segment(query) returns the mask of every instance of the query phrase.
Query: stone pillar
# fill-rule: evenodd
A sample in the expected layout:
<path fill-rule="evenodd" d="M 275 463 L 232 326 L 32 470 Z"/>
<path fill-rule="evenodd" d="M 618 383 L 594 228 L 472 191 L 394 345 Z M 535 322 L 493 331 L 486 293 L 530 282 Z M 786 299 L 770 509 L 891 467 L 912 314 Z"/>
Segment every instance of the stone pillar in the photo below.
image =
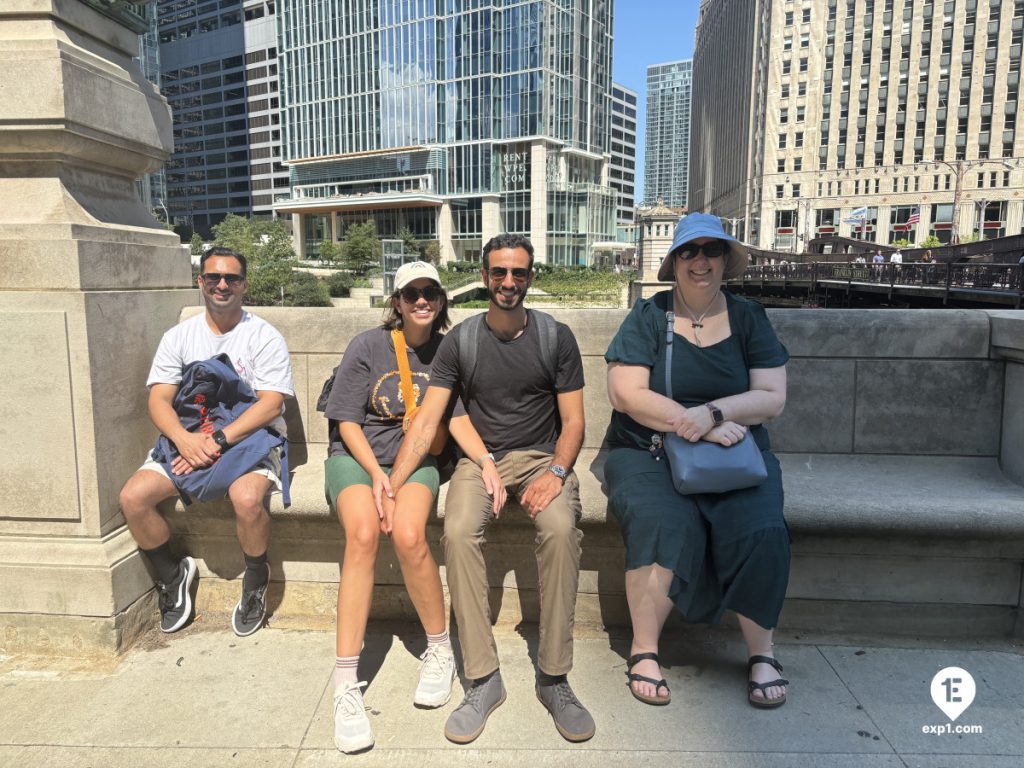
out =
<path fill-rule="evenodd" d="M 503 232 L 500 213 L 500 199 L 498 195 L 486 195 L 481 197 L 481 233 L 482 237 L 481 248 L 493 237 Z"/>
<path fill-rule="evenodd" d="M 5 0 L 0 6 L 0 285 L 0 356 L 5 368 L 0 387 L 0 652 L 37 651 L 78 653 L 122 648 L 156 615 L 151 580 L 118 509 L 118 493 L 125 480 L 138 467 L 156 435 L 147 415 L 145 377 L 161 334 L 176 322 L 182 306 L 195 303 L 188 255 L 175 236 L 158 225 L 135 194 L 134 179 L 163 165 L 173 147 L 169 107 L 132 61 L 139 39 L 121 10 L 106 8 L 106 14 L 78 0 Z"/>
<path fill-rule="evenodd" d="M 302 259 L 306 258 L 305 218 L 303 214 L 294 213 L 291 215 L 292 221 L 292 236 L 294 248 L 297 258 Z"/>
<path fill-rule="evenodd" d="M 453 226 L 451 205 L 446 199 L 437 211 L 436 229 L 440 252 L 440 263 L 448 263 L 455 260 L 455 252 L 453 244 Z"/>
<path fill-rule="evenodd" d="M 537 140 L 532 143 L 531 150 L 531 168 L 530 191 L 531 228 L 530 239 L 534 247 L 536 261 L 549 264 L 551 260 L 547 251 L 547 194 L 548 190 L 547 175 L 547 165 L 548 147 L 543 140 Z M 581 222 L 579 227 L 583 228 L 585 224 Z"/>

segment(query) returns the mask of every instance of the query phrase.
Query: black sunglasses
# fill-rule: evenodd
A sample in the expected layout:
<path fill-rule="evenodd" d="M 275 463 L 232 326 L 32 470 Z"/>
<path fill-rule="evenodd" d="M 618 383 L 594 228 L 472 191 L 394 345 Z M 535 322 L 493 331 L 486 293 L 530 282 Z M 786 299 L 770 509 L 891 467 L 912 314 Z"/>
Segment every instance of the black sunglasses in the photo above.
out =
<path fill-rule="evenodd" d="M 402 298 L 406 303 L 415 304 L 422 296 L 426 301 L 431 302 L 438 300 L 443 295 L 443 291 L 438 287 L 430 285 L 421 288 L 407 286 L 401 289 L 400 294 Z"/>
<path fill-rule="evenodd" d="M 510 270 L 505 267 L 492 267 L 487 271 L 491 280 L 504 280 L 507 275 L 510 271 L 514 280 L 518 282 L 524 282 L 527 278 L 529 274 L 529 270 L 525 268 L 513 268 Z"/>
<path fill-rule="evenodd" d="M 244 279 L 243 275 L 227 273 L 205 273 L 200 276 L 207 288 L 213 288 L 219 285 L 222 279 L 230 286 L 238 286 Z"/>
<path fill-rule="evenodd" d="M 722 240 L 714 240 L 707 243 L 700 245 L 693 243 L 685 244 L 676 252 L 676 256 L 684 260 L 692 260 L 702 251 L 707 258 L 718 258 L 724 256 L 728 250 L 728 246 Z"/>

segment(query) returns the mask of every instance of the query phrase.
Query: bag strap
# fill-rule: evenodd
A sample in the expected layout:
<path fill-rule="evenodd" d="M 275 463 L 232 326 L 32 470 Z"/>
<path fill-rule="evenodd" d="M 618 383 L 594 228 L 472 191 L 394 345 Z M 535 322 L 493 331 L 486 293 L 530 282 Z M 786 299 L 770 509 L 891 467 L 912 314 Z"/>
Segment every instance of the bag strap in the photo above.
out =
<path fill-rule="evenodd" d="M 395 349 L 397 362 L 400 378 L 400 388 L 405 407 L 405 414 L 402 425 L 403 432 L 407 431 L 412 422 L 418 407 L 412 382 L 407 350 L 404 334 L 400 329 L 391 330 L 391 334 Z"/>
<path fill-rule="evenodd" d="M 553 317 L 546 313 L 535 310 L 528 310 L 530 320 L 537 322 L 538 336 L 542 359 L 549 377 L 554 385 L 557 378 L 558 356 L 557 325 Z"/>
<path fill-rule="evenodd" d="M 455 332 L 459 333 L 459 359 L 463 392 L 467 392 L 471 385 L 477 362 L 480 341 L 481 327 L 485 321 L 486 312 L 468 318 L 458 325 Z M 558 366 L 558 335 L 557 324 L 554 318 L 546 313 L 532 310 L 528 310 L 529 322 L 537 324 L 538 339 L 543 365 L 552 385 L 556 383 Z"/>
<path fill-rule="evenodd" d="M 478 314 L 464 320 L 457 328 L 459 343 L 459 360 L 462 385 L 462 390 L 464 394 L 468 391 L 475 369 L 477 357 L 477 349 L 481 324 L 483 323 L 485 314 Z"/>
<path fill-rule="evenodd" d="M 665 381 L 666 395 L 669 399 L 673 399 L 671 375 L 672 367 L 672 359 L 674 335 L 674 290 L 670 302 L 670 307 L 665 314 L 666 318 L 665 349 L 666 364 L 665 371 Z"/>

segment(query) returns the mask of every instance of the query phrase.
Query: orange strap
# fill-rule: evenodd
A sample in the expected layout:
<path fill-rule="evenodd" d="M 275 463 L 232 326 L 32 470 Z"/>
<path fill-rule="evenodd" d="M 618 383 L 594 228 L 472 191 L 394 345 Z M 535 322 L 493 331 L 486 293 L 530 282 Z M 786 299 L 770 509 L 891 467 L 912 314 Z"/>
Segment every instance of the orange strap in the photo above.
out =
<path fill-rule="evenodd" d="M 400 378 L 400 388 L 405 407 L 405 415 L 403 421 L 403 432 L 407 431 L 413 420 L 419 407 L 416 402 L 415 390 L 413 386 L 406 345 L 403 332 L 397 329 L 390 332 L 393 340 Z"/>

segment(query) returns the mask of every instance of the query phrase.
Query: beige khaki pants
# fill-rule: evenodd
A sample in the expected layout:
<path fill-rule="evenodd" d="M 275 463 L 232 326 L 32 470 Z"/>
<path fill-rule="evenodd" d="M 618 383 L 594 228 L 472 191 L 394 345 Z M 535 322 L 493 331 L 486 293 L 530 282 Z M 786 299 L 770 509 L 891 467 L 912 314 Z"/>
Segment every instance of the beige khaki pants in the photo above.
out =
<path fill-rule="evenodd" d="M 487 526 L 492 521 L 491 500 L 483 484 L 481 469 L 472 461 L 462 458 L 453 474 L 446 497 L 443 544 L 452 606 L 458 626 L 466 678 L 479 679 L 498 669 L 499 663 L 493 634 L 488 595 L 489 587 L 483 550 Z M 541 671 L 550 675 L 566 674 L 571 670 L 573 655 L 573 630 L 580 561 L 582 532 L 575 527 L 581 513 L 578 480 L 572 471 L 566 478 L 562 491 L 535 519 L 535 550 L 538 567 L 540 614 L 538 662 Z M 551 454 L 538 451 L 512 451 L 497 462 L 498 471 L 511 496 L 521 498 L 532 481 L 544 473 L 552 460 Z"/>

